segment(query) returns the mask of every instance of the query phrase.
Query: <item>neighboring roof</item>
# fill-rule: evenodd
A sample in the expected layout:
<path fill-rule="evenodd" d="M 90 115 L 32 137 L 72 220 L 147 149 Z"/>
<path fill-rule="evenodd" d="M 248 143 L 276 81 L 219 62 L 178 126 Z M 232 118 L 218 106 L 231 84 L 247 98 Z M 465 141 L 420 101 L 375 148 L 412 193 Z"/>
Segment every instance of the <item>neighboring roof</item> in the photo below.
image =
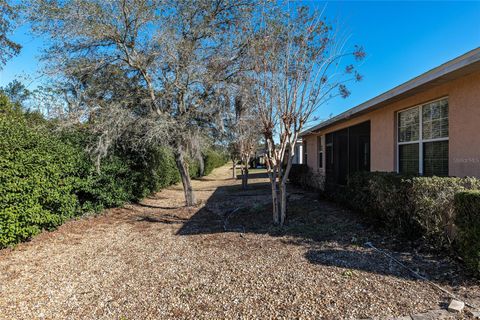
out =
<path fill-rule="evenodd" d="M 374 111 L 392 103 L 446 82 L 472 73 L 480 70 L 480 47 L 477 48 L 462 55 L 416 77 L 394 88 L 367 101 L 336 116 L 304 131 L 300 135 L 300 137 L 304 136 L 319 130 L 347 120 L 368 112 Z"/>

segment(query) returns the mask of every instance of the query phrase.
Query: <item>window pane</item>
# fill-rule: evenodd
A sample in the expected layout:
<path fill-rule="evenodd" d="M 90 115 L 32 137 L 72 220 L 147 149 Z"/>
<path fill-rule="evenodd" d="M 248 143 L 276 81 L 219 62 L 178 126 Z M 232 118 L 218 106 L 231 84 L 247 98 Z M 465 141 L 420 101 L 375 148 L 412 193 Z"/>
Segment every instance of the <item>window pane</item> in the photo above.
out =
<path fill-rule="evenodd" d="M 423 151 L 424 155 L 424 175 L 431 176 L 448 176 L 448 141 L 439 141 L 437 142 L 430 142 L 424 143 Z"/>
<path fill-rule="evenodd" d="M 399 130 L 398 135 L 399 142 L 417 141 L 419 138 L 419 108 L 414 108 L 399 113 L 398 120 L 398 126 Z"/>
<path fill-rule="evenodd" d="M 438 101 L 427 104 L 422 107 L 423 135 L 423 139 L 429 139 L 444 138 L 448 137 L 448 100 L 444 100 Z"/>
<path fill-rule="evenodd" d="M 399 145 L 399 172 L 403 174 L 415 174 L 415 175 L 419 173 L 419 144 L 415 143 L 416 144 Z"/>

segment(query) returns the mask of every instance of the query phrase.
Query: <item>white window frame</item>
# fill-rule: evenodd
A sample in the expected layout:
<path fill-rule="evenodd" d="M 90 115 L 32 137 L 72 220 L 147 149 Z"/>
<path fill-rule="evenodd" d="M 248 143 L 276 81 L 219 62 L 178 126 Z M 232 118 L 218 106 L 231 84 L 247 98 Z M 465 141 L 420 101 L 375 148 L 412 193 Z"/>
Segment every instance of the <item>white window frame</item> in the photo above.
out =
<path fill-rule="evenodd" d="M 443 100 L 447 100 L 448 104 L 448 125 L 450 122 L 450 105 L 448 95 L 440 98 L 433 100 L 428 101 L 408 108 L 397 111 L 395 119 L 396 123 L 395 125 L 396 135 L 395 133 L 396 141 L 396 172 L 400 174 L 399 154 L 399 150 L 401 145 L 418 144 L 419 148 L 419 175 L 422 176 L 424 175 L 423 150 L 423 143 L 442 141 L 449 141 L 449 136 L 444 138 L 423 139 L 423 106 L 431 103 Z M 399 141 L 399 119 L 400 113 L 410 110 L 417 108 L 419 113 L 419 139 L 414 141 L 402 142 Z M 450 136 L 450 129 L 449 134 Z"/>

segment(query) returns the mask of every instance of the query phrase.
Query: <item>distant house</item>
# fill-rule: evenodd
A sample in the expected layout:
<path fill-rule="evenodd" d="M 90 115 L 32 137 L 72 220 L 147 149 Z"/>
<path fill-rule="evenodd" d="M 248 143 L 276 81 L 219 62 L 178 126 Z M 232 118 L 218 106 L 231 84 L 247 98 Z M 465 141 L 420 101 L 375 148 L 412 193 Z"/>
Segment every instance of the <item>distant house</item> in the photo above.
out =
<path fill-rule="evenodd" d="M 255 153 L 250 162 L 250 167 L 253 168 L 261 167 L 265 167 L 266 163 L 266 152 L 264 148 L 258 148 L 255 152 Z"/>
<path fill-rule="evenodd" d="M 381 171 L 430 176 L 471 176 L 480 177 L 480 48 L 477 48 L 400 85 L 333 118 L 323 122 L 301 133 L 300 136 L 303 141 L 303 158 L 313 172 L 322 176 L 327 183 L 344 184 L 348 175 L 356 171 Z"/>

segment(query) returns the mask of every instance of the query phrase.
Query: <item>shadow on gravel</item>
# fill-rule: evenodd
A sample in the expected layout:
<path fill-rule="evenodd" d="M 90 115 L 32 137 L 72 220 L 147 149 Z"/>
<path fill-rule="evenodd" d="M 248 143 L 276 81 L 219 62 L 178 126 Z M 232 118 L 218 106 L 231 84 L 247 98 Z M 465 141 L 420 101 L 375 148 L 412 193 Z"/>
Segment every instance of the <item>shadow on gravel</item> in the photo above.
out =
<path fill-rule="evenodd" d="M 356 250 L 331 249 L 321 250 L 308 250 L 305 255 L 306 259 L 312 263 L 327 266 L 341 267 L 347 269 L 346 274 L 352 276 L 351 270 L 360 270 L 380 274 L 400 277 L 410 279 L 414 279 L 413 275 L 391 260 L 386 258 L 380 253 L 369 251 L 363 248 Z M 409 264 L 410 256 L 403 257 L 395 257 L 404 263 Z"/>
<path fill-rule="evenodd" d="M 206 202 L 205 206 L 188 219 L 176 234 L 182 236 L 228 232 L 267 234 L 276 237 L 290 236 L 280 240 L 290 244 L 305 246 L 307 251 L 305 257 L 310 263 L 363 271 L 409 279 L 413 276 L 407 271 L 387 257 L 364 246 L 365 242 L 371 242 L 406 265 L 440 284 L 459 285 L 472 281 L 464 273 L 460 265 L 448 257 L 420 251 L 411 243 L 375 228 L 360 216 L 329 202 L 319 199 L 318 195 L 289 186 L 288 211 L 287 224 L 283 227 L 272 225 L 270 186 L 268 182 L 250 183 L 247 190 L 242 190 L 241 185 L 219 187 Z"/>
<path fill-rule="evenodd" d="M 263 172 L 259 173 L 250 173 L 249 175 L 249 179 L 266 179 L 268 178 L 268 174 L 266 172 Z M 237 175 L 237 179 L 241 181 L 243 175 L 239 174 Z"/>
<path fill-rule="evenodd" d="M 165 214 L 160 216 L 154 217 L 146 215 L 138 217 L 135 221 L 148 222 L 154 223 L 173 224 L 182 224 L 188 221 L 187 220 L 180 217 L 173 215 Z"/>
<path fill-rule="evenodd" d="M 141 207 L 156 209 L 172 210 L 182 208 L 185 206 L 172 206 L 168 207 L 164 206 L 158 206 L 152 205 L 141 203 L 137 203 L 135 204 Z"/>

